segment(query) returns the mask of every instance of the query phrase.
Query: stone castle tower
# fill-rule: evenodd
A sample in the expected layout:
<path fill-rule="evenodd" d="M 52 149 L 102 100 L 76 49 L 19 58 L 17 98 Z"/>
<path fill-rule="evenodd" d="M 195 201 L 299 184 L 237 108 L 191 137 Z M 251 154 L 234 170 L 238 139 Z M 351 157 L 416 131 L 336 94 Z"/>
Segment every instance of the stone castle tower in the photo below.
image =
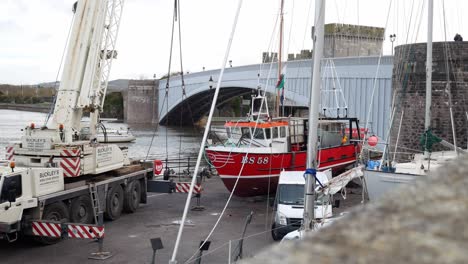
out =
<path fill-rule="evenodd" d="M 339 57 L 362 56 L 380 55 L 384 38 L 384 28 L 365 26 L 346 24 L 338 24 L 334 23 L 325 25 L 325 30 L 324 57 Z"/>
<path fill-rule="evenodd" d="M 431 126 L 433 134 L 453 144 L 452 128 L 450 116 L 448 91 L 451 93 L 457 146 L 465 149 L 467 145 L 468 109 L 468 42 L 438 42 L 433 44 L 432 94 Z M 393 152 L 402 114 L 401 130 L 398 145 L 398 152 L 414 153 L 417 149 L 420 153 L 422 149 L 419 143 L 420 136 L 424 131 L 426 84 L 426 43 L 418 43 L 398 46 L 395 50 L 392 84 L 395 95 L 395 105 L 397 106 L 391 132 L 390 146 Z M 444 150 L 439 144 L 435 144 L 433 150 Z M 408 155 L 399 153 L 398 157 L 402 159 Z"/>

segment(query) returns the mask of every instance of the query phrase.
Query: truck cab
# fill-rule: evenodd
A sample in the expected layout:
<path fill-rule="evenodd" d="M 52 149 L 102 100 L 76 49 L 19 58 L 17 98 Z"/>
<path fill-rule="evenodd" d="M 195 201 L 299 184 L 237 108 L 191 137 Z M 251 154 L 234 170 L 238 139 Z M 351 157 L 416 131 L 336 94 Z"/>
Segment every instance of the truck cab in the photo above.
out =
<path fill-rule="evenodd" d="M 6 162 L 0 161 L 0 239 L 5 238 L 10 241 L 16 239 L 16 233 L 21 230 L 21 221 L 23 218 L 26 210 L 33 208 L 37 208 L 38 202 L 37 196 L 53 193 L 64 189 L 63 176 L 63 172 L 61 168 L 15 168 L 13 162 Z"/>
<path fill-rule="evenodd" d="M 301 227 L 304 213 L 304 196 L 305 180 L 303 171 L 282 171 L 280 174 L 274 207 L 274 220 L 271 233 L 274 240 L 280 240 L 287 234 Z M 321 195 L 316 198 L 314 214 L 317 219 L 332 217 L 331 195 Z M 327 183 L 331 177 L 331 171 L 327 171 L 325 172 L 317 172 L 317 179 L 323 184 Z"/>

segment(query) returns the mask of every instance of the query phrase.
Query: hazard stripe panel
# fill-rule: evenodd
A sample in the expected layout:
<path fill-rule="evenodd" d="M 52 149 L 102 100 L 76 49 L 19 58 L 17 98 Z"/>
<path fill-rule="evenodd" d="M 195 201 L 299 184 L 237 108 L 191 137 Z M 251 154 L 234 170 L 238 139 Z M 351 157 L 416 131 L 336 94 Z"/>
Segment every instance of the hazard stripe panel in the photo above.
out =
<path fill-rule="evenodd" d="M 189 182 L 177 182 L 175 188 L 175 192 L 183 193 L 187 193 L 189 192 L 191 183 Z M 193 193 L 198 194 L 200 194 L 202 190 L 201 184 L 195 184 L 194 188 Z"/>
<path fill-rule="evenodd" d="M 64 173 L 64 177 L 76 177 L 81 175 L 81 150 L 79 149 L 63 149 L 60 154 L 60 159 L 59 166 L 63 169 Z"/>
<path fill-rule="evenodd" d="M 103 238 L 104 236 L 104 226 L 79 225 L 68 224 L 68 237 L 73 238 L 82 238 L 86 239 Z"/>
<path fill-rule="evenodd" d="M 7 146 L 6 148 L 5 159 L 9 161 L 13 161 L 14 159 L 14 147 L 12 146 Z"/>
<path fill-rule="evenodd" d="M 33 235 L 38 236 L 55 237 L 60 239 L 62 231 L 61 224 L 59 223 L 37 222 L 36 222 L 32 222 L 32 227 Z"/>

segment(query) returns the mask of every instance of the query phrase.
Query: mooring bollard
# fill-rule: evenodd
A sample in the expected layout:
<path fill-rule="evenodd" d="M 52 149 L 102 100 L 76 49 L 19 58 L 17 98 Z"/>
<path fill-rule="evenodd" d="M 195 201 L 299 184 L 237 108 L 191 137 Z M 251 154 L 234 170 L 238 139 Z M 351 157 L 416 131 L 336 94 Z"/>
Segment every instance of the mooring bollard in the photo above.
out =
<path fill-rule="evenodd" d="M 155 259 L 156 251 L 159 249 L 163 249 L 163 245 L 161 239 L 162 238 L 156 237 L 158 238 L 154 238 L 150 239 L 150 240 L 152 247 L 153 251 L 152 262 L 150 263 L 155 264 Z"/>
<path fill-rule="evenodd" d="M 197 259 L 197 264 L 201 264 L 202 253 L 203 251 L 207 251 L 209 249 L 211 242 L 209 241 L 202 241 L 200 242 L 199 251 L 199 255 Z"/>

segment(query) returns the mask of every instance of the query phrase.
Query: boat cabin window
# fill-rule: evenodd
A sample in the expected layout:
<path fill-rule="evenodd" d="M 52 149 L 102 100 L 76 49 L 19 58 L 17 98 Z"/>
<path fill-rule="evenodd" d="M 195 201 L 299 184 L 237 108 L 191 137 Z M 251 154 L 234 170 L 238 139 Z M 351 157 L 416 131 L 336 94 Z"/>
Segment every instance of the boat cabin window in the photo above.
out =
<path fill-rule="evenodd" d="M 278 132 L 279 128 L 280 127 L 276 127 L 272 128 L 273 135 L 271 136 L 274 138 L 278 138 L 279 134 Z"/>
<path fill-rule="evenodd" d="M 231 138 L 237 138 L 241 137 L 242 133 L 241 134 L 241 129 L 238 127 L 231 127 L 230 130 L 230 134 L 228 136 Z M 249 134 L 250 136 L 250 133 Z"/>
<path fill-rule="evenodd" d="M 280 127 L 280 137 L 282 138 L 286 137 L 286 127 L 282 127 L 284 126 Z"/>
<path fill-rule="evenodd" d="M 265 139 L 264 130 L 260 128 L 259 128 L 255 129 L 255 131 L 254 138 L 257 139 Z"/>
<path fill-rule="evenodd" d="M 266 139 L 270 139 L 271 137 L 271 129 L 270 128 L 266 128 L 265 131 L 265 135 Z M 274 127 L 273 129 L 275 129 Z"/>
<path fill-rule="evenodd" d="M 242 127 L 241 129 L 243 137 L 245 134 L 245 137 L 249 138 L 251 137 L 250 128 L 246 127 Z"/>
<path fill-rule="evenodd" d="M 346 123 L 338 122 L 324 122 L 319 125 L 318 132 L 318 134 L 320 138 L 320 145 L 323 147 L 331 147 L 338 146 L 343 144 L 342 140 L 343 140 L 344 133 L 346 125 Z"/>

